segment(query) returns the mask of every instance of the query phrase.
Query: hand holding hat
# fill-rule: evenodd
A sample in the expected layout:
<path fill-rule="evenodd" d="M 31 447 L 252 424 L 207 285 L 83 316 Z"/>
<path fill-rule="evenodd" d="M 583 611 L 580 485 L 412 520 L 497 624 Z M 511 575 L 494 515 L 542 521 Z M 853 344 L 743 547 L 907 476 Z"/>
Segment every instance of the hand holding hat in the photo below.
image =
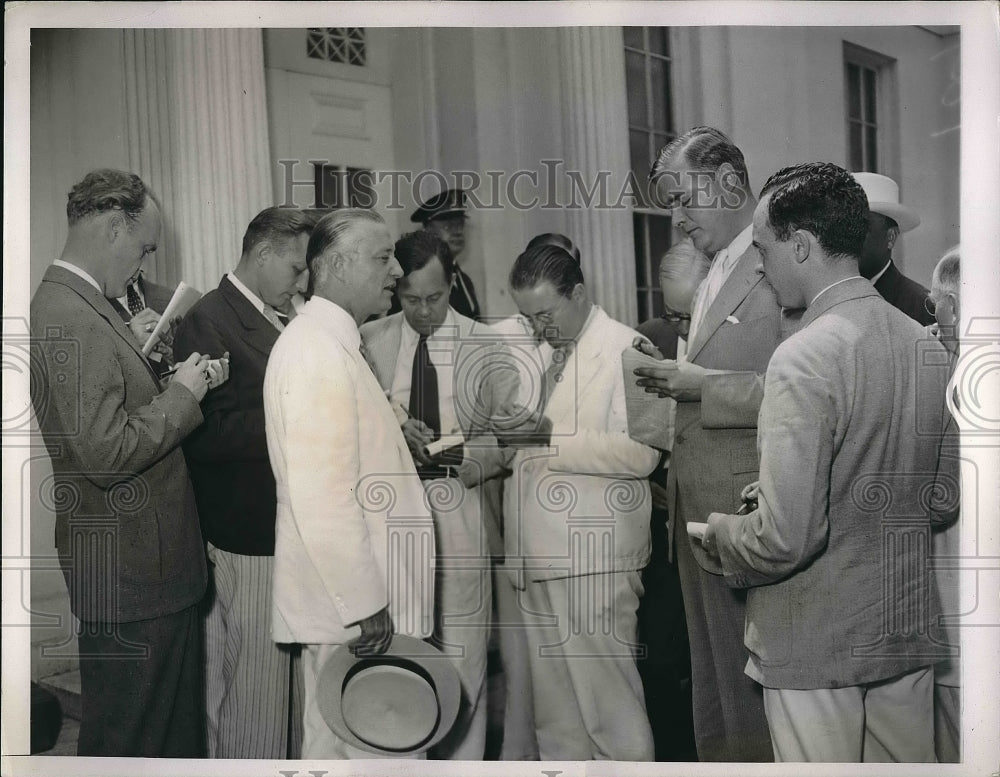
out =
<path fill-rule="evenodd" d="M 386 652 L 392 640 L 394 628 L 391 616 L 387 607 L 362 620 L 358 624 L 361 630 L 361 636 L 351 642 L 348 646 L 353 654 L 361 657 L 381 655 Z"/>

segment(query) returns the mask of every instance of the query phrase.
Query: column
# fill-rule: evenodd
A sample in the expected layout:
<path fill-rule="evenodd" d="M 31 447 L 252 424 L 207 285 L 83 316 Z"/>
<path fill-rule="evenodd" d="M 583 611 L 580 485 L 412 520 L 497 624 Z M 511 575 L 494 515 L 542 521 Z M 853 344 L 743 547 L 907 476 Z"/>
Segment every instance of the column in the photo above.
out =
<path fill-rule="evenodd" d="M 623 43 L 620 28 L 600 27 L 568 27 L 559 29 L 559 47 L 563 73 L 562 128 L 567 170 L 579 170 L 587 187 L 593 186 L 603 171 L 607 178 L 607 200 L 614 205 L 630 171 Z M 590 208 L 571 208 L 566 211 L 568 234 L 580 246 L 584 274 L 592 299 L 603 307 L 610 316 L 630 325 L 636 325 L 637 311 L 634 239 L 631 210 L 626 207 L 597 207 L 598 199 Z"/>
<path fill-rule="evenodd" d="M 131 166 L 153 188 L 161 202 L 164 219 L 162 245 L 150 274 L 158 281 L 172 285 L 181 279 L 204 292 L 216 287 L 223 274 L 233 268 L 240 257 L 242 235 L 251 217 L 272 202 L 262 37 L 261 30 L 233 29 L 177 29 L 173 30 L 125 30 L 124 34 L 129 157 Z"/>

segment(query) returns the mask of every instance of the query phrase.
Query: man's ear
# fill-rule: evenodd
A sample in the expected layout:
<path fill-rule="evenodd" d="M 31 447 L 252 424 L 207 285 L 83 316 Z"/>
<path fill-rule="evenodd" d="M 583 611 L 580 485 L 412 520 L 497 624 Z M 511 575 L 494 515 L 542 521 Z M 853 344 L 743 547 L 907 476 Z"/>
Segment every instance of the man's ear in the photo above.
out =
<path fill-rule="evenodd" d="M 889 226 L 886 231 L 886 242 L 888 251 L 891 252 L 900 234 L 898 226 Z"/>
<path fill-rule="evenodd" d="M 573 301 L 578 302 L 585 297 L 586 293 L 585 286 L 581 283 L 577 283 L 574 287 L 572 291 L 570 296 Z"/>
<path fill-rule="evenodd" d="M 253 256 L 255 264 L 259 267 L 264 265 L 269 261 L 272 252 L 270 243 L 266 239 L 258 243 L 253 249 Z"/>
<path fill-rule="evenodd" d="M 812 244 L 815 238 L 812 234 L 805 230 L 799 229 L 792 232 L 791 239 L 795 262 L 801 264 L 810 256 Z"/>
<path fill-rule="evenodd" d="M 119 210 L 113 210 L 107 214 L 105 228 L 108 242 L 112 244 L 120 237 L 129 232 L 129 223 L 124 213 Z"/>

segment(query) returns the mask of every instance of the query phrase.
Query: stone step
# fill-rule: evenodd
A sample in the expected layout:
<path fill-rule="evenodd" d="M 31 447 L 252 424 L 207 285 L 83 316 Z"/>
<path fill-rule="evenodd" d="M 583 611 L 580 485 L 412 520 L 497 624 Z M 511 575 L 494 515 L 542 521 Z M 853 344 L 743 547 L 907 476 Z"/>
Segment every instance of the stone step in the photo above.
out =
<path fill-rule="evenodd" d="M 81 684 L 80 671 L 78 669 L 42 678 L 37 681 L 40 685 L 53 693 L 59 700 L 63 713 L 64 718 L 71 718 L 77 721 L 81 720 Z"/>

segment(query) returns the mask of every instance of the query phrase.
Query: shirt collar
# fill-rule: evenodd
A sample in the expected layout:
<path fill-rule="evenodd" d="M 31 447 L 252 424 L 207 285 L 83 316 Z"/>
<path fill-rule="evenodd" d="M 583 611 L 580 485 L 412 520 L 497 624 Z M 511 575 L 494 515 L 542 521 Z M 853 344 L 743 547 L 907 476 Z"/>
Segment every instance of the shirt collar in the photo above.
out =
<path fill-rule="evenodd" d="M 753 227 L 752 222 L 740 232 L 730 243 L 724 250 L 726 254 L 725 261 L 727 265 L 731 265 L 748 250 L 752 242 Z"/>
<path fill-rule="evenodd" d="M 52 263 L 75 274 L 85 280 L 103 295 L 103 290 L 95 279 L 83 269 L 76 265 L 61 259 L 57 259 Z"/>
<path fill-rule="evenodd" d="M 455 332 L 456 322 L 455 322 L 452 309 L 449 307 L 444 320 L 440 326 L 428 337 L 428 340 L 435 341 L 442 339 L 442 330 L 450 334 L 446 339 L 450 341 L 454 339 L 453 333 Z M 415 343 L 419 340 L 420 335 L 408 322 L 405 315 L 401 313 L 402 321 L 402 344 L 408 346 Z"/>
<path fill-rule="evenodd" d="M 889 268 L 893 261 L 890 259 L 881 270 L 870 279 L 870 283 L 873 285 L 884 275 Z"/>
<path fill-rule="evenodd" d="M 234 272 L 229 272 L 226 276 L 236 289 L 253 305 L 255 309 L 263 315 L 265 307 L 265 303 L 256 295 L 238 278 Z"/>

